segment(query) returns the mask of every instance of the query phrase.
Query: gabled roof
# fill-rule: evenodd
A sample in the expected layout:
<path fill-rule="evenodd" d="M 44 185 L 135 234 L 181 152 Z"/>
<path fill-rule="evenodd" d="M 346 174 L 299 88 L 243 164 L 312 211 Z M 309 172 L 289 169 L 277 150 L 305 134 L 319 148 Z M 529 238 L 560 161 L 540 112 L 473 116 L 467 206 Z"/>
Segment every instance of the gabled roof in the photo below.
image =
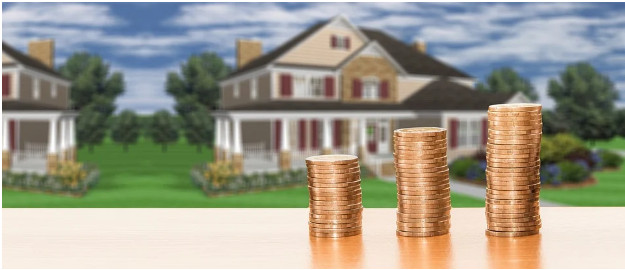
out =
<path fill-rule="evenodd" d="M 339 101 L 323 101 L 315 102 L 307 100 L 277 100 L 260 103 L 255 103 L 230 107 L 228 111 L 340 111 L 369 110 L 376 111 L 469 111 L 473 110 L 486 112 L 491 104 L 507 103 L 515 94 L 513 93 L 490 93 L 478 91 L 461 84 L 444 79 L 440 79 L 430 83 L 399 104 L 379 103 L 347 103 Z"/>
<path fill-rule="evenodd" d="M 3 41 L 2 44 L 2 51 L 8 55 L 12 58 L 17 62 L 25 66 L 35 69 L 39 71 L 58 78 L 62 79 L 67 80 L 63 75 L 36 59 L 24 54 L 18 50 L 12 47 Z M 7 66 L 5 63 L 3 66 Z"/>
<path fill-rule="evenodd" d="M 372 42 L 377 42 L 408 74 L 428 75 L 467 78 L 472 78 L 471 76 L 453 67 L 442 62 L 427 54 L 419 52 L 403 42 L 379 30 L 364 28 L 356 28 L 370 40 L 364 46 Z M 226 79 L 231 78 L 257 68 L 270 64 L 289 51 L 305 39 L 333 20 L 329 20 L 320 22 L 312 26 L 277 48 L 261 56 L 230 74 Z M 344 61 L 335 66 L 327 66 L 326 68 L 338 69 L 344 62 Z M 358 53 L 361 50 L 356 50 L 354 54 Z"/>

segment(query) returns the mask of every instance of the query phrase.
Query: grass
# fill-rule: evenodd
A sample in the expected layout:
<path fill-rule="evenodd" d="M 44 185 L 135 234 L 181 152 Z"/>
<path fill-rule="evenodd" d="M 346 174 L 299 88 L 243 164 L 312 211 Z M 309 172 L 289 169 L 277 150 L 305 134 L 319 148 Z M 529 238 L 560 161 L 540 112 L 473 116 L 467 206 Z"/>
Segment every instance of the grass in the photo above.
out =
<path fill-rule="evenodd" d="M 590 143 L 587 143 L 588 147 L 615 150 L 625 150 L 625 137 L 616 137 L 610 140 L 598 141 L 597 141 L 593 144 L 589 142 Z"/>
<path fill-rule="evenodd" d="M 138 144 L 131 146 L 129 152 L 124 153 L 121 146 L 108 141 L 95 148 L 94 153 L 89 153 L 86 148 L 80 149 L 78 154 L 80 161 L 97 164 L 101 172 L 100 182 L 82 198 L 73 198 L 56 195 L 32 193 L 21 191 L 3 190 L 3 207 L 25 207 L 78 208 L 105 207 L 119 208 L 130 207 L 250 207 L 271 207 L 275 208 L 292 207 L 307 207 L 308 194 L 306 187 L 211 198 L 206 197 L 203 192 L 191 184 L 188 172 L 193 165 L 212 159 L 212 152 L 205 148 L 202 153 L 197 153 L 195 148 L 182 141 L 170 146 L 166 153 L 161 152 L 161 147 L 142 139 Z M 395 184 L 375 179 L 365 179 L 362 184 L 363 194 L 363 203 L 365 207 L 396 207 L 396 189 Z M 484 201 L 452 193 L 452 206 L 457 207 L 479 207 L 484 205 Z"/>

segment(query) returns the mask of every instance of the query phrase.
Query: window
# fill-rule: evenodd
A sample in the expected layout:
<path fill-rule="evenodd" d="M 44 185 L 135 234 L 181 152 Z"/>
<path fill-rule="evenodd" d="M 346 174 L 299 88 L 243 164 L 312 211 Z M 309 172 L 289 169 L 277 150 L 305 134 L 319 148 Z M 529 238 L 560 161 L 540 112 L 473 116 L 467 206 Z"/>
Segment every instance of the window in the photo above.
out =
<path fill-rule="evenodd" d="M 234 98 L 239 98 L 240 93 L 239 88 L 239 83 L 237 82 L 238 83 L 234 83 L 234 85 L 233 94 Z"/>
<path fill-rule="evenodd" d="M 302 75 L 297 75 L 293 76 L 293 87 L 295 95 L 295 96 L 304 97 L 309 96 L 308 91 L 307 83 L 306 81 L 306 77 Z"/>
<path fill-rule="evenodd" d="M 324 95 L 324 78 L 320 77 L 311 77 L 310 82 L 311 96 L 316 97 L 323 97 Z"/>
<path fill-rule="evenodd" d="M 253 100 L 257 99 L 258 94 L 257 83 L 257 79 L 255 78 L 253 79 L 251 79 L 251 83 L 250 98 Z"/>
<path fill-rule="evenodd" d="M 458 146 L 463 147 L 478 146 L 480 145 L 481 131 L 481 121 L 478 119 L 474 120 L 460 120 L 458 126 Z"/>
<path fill-rule="evenodd" d="M 34 99 L 38 100 L 40 97 L 40 87 L 39 85 L 40 83 L 38 79 L 34 79 L 32 89 L 32 95 L 33 99 Z"/>
<path fill-rule="evenodd" d="M 378 99 L 379 97 L 379 83 L 378 79 L 373 77 L 371 77 L 363 79 L 363 94 L 362 98 L 365 99 Z"/>
<path fill-rule="evenodd" d="M 51 83 L 51 94 L 52 98 L 56 98 L 57 96 L 57 85 L 53 83 Z"/>
<path fill-rule="evenodd" d="M 334 49 L 340 49 L 349 50 L 350 48 L 350 41 L 349 37 L 345 36 L 341 36 L 333 35 L 331 37 L 331 47 Z"/>

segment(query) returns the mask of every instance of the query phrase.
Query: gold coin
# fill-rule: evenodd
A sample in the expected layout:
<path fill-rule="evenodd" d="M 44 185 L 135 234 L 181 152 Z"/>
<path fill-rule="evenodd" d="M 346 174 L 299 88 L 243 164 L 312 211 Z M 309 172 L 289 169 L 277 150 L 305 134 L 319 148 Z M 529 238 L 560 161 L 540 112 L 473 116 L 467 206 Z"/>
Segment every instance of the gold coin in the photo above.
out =
<path fill-rule="evenodd" d="M 399 169 L 418 169 L 420 173 L 421 172 L 437 172 L 444 171 L 448 169 L 447 164 L 441 165 L 443 166 L 431 167 L 427 167 L 423 168 L 418 164 L 395 164 L 395 167 Z"/>
<path fill-rule="evenodd" d="M 317 229 L 336 229 L 334 230 L 348 229 L 360 227 L 361 228 L 362 227 L 362 223 L 361 222 L 351 223 L 341 223 L 337 224 L 329 223 L 319 223 L 309 222 L 309 227 L 311 227 Z"/>
<path fill-rule="evenodd" d="M 344 232 L 361 231 L 362 227 L 363 226 L 352 227 L 348 228 L 336 229 L 331 229 L 321 228 L 309 226 L 310 231 L 312 231 L 316 233 L 329 233 Z"/>
<path fill-rule="evenodd" d="M 522 139 L 526 140 L 529 139 L 533 140 L 542 138 L 542 134 L 540 133 L 537 133 L 533 134 L 511 134 L 507 135 L 499 134 L 489 134 L 488 137 L 493 139 L 504 140 L 515 140 Z"/>
<path fill-rule="evenodd" d="M 360 172 L 360 168 L 353 168 L 349 169 L 330 169 L 326 170 L 312 169 L 314 170 L 309 169 L 306 171 L 310 173 L 325 174 L 334 174 L 353 173 Z"/>
<path fill-rule="evenodd" d="M 498 167 L 494 168 L 488 167 L 488 163 L 486 171 L 489 172 L 489 171 L 495 173 L 534 173 L 539 172 L 540 166 L 538 165 L 530 167 L 518 167 L 500 168 Z"/>
<path fill-rule="evenodd" d="M 398 187 L 402 187 L 402 189 L 413 188 L 418 188 L 426 185 L 430 186 L 437 185 L 445 184 L 449 184 L 449 178 L 443 178 L 435 180 L 417 181 L 407 181 L 403 179 L 398 178 L 396 184 Z"/>
<path fill-rule="evenodd" d="M 413 226 L 409 225 L 405 225 L 398 223 L 396 227 L 398 228 L 396 229 L 401 231 L 416 232 L 422 232 L 420 233 L 429 232 L 436 232 L 444 230 L 449 230 L 450 227 L 449 224 L 445 225 L 439 225 L 424 227 Z"/>
<path fill-rule="evenodd" d="M 538 207 L 539 205 L 538 201 L 534 202 L 529 202 L 526 204 L 486 204 L 486 208 L 489 209 L 528 209 Z"/>
<path fill-rule="evenodd" d="M 501 115 L 489 114 L 488 117 L 488 121 L 500 121 L 504 122 L 515 121 L 522 121 L 520 122 L 529 121 L 538 121 L 542 120 L 542 119 L 541 115 L 537 114 L 527 115 Z"/>
<path fill-rule="evenodd" d="M 397 230 L 396 232 L 397 236 L 408 237 L 430 237 L 443 235 L 449 233 L 449 229 L 445 230 L 436 232 L 429 232 L 425 233 L 415 232 L 411 232 L 401 231 Z"/>
<path fill-rule="evenodd" d="M 425 145 L 439 144 L 446 143 L 446 139 L 444 138 L 430 137 L 423 137 L 419 138 L 415 137 L 402 137 L 394 136 L 393 141 L 394 144 L 397 143 L 407 144 L 406 145 L 415 143 Z"/>
<path fill-rule="evenodd" d="M 319 188 L 332 188 L 349 187 L 360 186 L 361 182 L 362 181 L 358 180 L 356 181 L 345 182 L 335 183 L 326 183 L 312 182 L 308 182 L 309 186 Z"/>
<path fill-rule="evenodd" d="M 518 237 L 534 235 L 539 233 L 539 230 L 535 231 L 517 232 L 498 232 L 486 230 L 486 234 L 487 236 L 502 237 Z"/>
<path fill-rule="evenodd" d="M 450 215 L 450 210 L 445 210 L 447 211 L 443 211 L 432 213 L 405 213 L 398 211 L 397 214 L 398 218 L 407 219 L 428 218 L 437 218 Z"/>
<path fill-rule="evenodd" d="M 515 186 L 530 185 L 538 184 L 540 181 L 539 177 L 530 178 L 524 179 L 515 178 L 499 177 L 495 177 L 487 176 L 487 182 L 489 182 L 493 185 L 500 185 L 504 186 L 513 185 Z"/>
<path fill-rule="evenodd" d="M 492 169 L 493 168 L 525 168 L 539 166 L 540 164 L 540 160 L 536 160 L 538 161 L 526 162 L 514 162 L 516 163 L 509 162 L 511 163 L 505 162 L 487 162 L 487 166 Z"/>
<path fill-rule="evenodd" d="M 394 135 L 400 136 L 417 137 L 431 137 L 446 136 L 446 134 L 447 130 L 445 128 L 435 127 L 414 127 L 410 128 L 403 128 L 394 130 Z"/>
<path fill-rule="evenodd" d="M 533 231 L 541 229 L 541 225 L 533 225 L 521 227 L 505 227 L 493 226 L 487 225 L 487 229 L 491 231 L 508 232 L 514 232 L 529 231 Z"/>
<path fill-rule="evenodd" d="M 354 203 L 356 204 L 338 205 L 325 205 L 309 204 L 310 209 L 317 210 L 325 211 L 338 210 L 342 211 L 343 210 L 350 210 L 361 209 L 363 208 L 361 203 Z"/>
<path fill-rule="evenodd" d="M 439 155 L 446 156 L 447 150 L 445 147 L 436 149 L 427 149 L 399 147 L 394 147 L 395 152 L 397 152 L 418 155 Z"/>
<path fill-rule="evenodd" d="M 361 202 L 355 202 L 346 200 L 340 201 L 313 201 L 309 200 L 309 207 L 324 207 L 337 206 L 341 207 L 348 206 L 353 206 L 358 205 L 362 206 Z"/>
<path fill-rule="evenodd" d="M 309 194 L 311 198 L 320 198 L 325 197 L 334 198 L 341 197 L 339 198 L 348 197 L 359 196 L 362 194 L 360 188 L 359 190 L 344 192 L 313 192 L 309 191 Z"/>
<path fill-rule="evenodd" d="M 490 148 L 492 149 L 487 149 L 487 154 L 496 155 L 540 155 L 540 151 L 538 148 L 522 149 L 514 150 L 516 149 L 494 149 Z"/>
<path fill-rule="evenodd" d="M 487 152 L 486 158 L 489 159 L 539 159 L 540 157 L 539 153 L 516 154 L 507 154 L 493 153 L 489 153 Z"/>
<path fill-rule="evenodd" d="M 394 141 L 393 144 L 395 146 L 400 146 L 405 148 L 424 149 L 436 149 L 443 148 L 447 146 L 447 142 L 445 138 L 442 140 L 433 141 L 427 142 L 412 142 Z"/>
<path fill-rule="evenodd" d="M 485 202 L 488 204 L 492 204 L 503 205 L 505 204 L 510 205 L 524 204 L 528 203 L 539 202 L 539 198 L 531 199 L 516 199 L 518 200 L 512 199 L 491 199 L 487 198 Z"/>
<path fill-rule="evenodd" d="M 427 200 L 441 199 L 450 197 L 449 196 L 449 194 L 439 194 L 441 195 L 436 195 L 416 196 L 410 196 L 413 198 L 409 199 L 404 199 L 403 196 L 408 196 L 406 195 L 400 195 L 398 199 L 398 205 L 401 204 L 420 204 Z"/>
<path fill-rule="evenodd" d="M 361 213 L 353 214 L 318 214 L 310 213 L 308 217 L 312 219 L 327 220 L 347 219 L 359 219 L 362 217 Z"/>
<path fill-rule="evenodd" d="M 352 185 L 354 186 L 344 187 L 331 188 L 325 187 L 322 188 L 318 187 L 314 187 L 308 186 L 309 191 L 316 192 L 349 192 L 358 190 L 362 190 L 361 189 L 359 185 Z"/>
<path fill-rule="evenodd" d="M 360 202 L 362 196 L 363 195 L 359 194 L 358 195 L 342 196 L 325 196 L 309 195 L 309 200 L 320 201 L 337 200 L 346 200 Z"/>
<path fill-rule="evenodd" d="M 500 126 L 530 126 L 541 125 L 542 123 L 542 119 L 526 119 L 528 120 L 510 119 L 512 118 L 506 119 L 496 120 L 489 117 L 488 119 L 488 123 L 489 127 Z"/>
<path fill-rule="evenodd" d="M 537 216 L 532 216 L 517 218 L 503 218 L 487 217 L 487 222 L 504 223 L 508 223 L 513 222 L 511 223 L 518 222 L 522 222 L 520 223 L 526 222 L 539 221 L 541 220 L 539 215 L 535 215 Z"/>
<path fill-rule="evenodd" d="M 448 186 L 447 188 L 443 189 L 427 190 L 398 190 L 398 195 L 402 195 L 402 200 L 411 200 L 410 196 L 426 196 L 433 195 L 446 194 L 449 190 Z"/>
<path fill-rule="evenodd" d="M 495 125 L 491 125 L 490 127 L 489 125 L 489 129 L 496 131 L 532 131 L 537 132 L 541 130 L 542 129 L 542 125 L 527 126 L 504 126 L 500 125 L 496 126 Z"/>
<path fill-rule="evenodd" d="M 515 112 L 519 111 L 523 112 L 532 111 L 539 111 L 543 108 L 541 104 L 533 103 L 509 103 L 507 104 L 502 104 L 490 105 L 488 109 L 489 112 L 494 111 L 501 111 L 508 112 L 512 111 Z"/>
<path fill-rule="evenodd" d="M 537 216 L 539 216 L 539 211 L 523 213 L 493 213 L 486 211 L 486 215 L 487 219 L 495 218 L 502 219 L 512 219 L 527 218 Z"/>
<path fill-rule="evenodd" d="M 358 214 L 362 212 L 362 208 L 353 209 L 341 210 L 323 210 L 315 208 L 311 208 L 310 210 L 310 214 L 321 215 L 349 215 Z"/>
<path fill-rule="evenodd" d="M 400 212 L 404 214 L 434 214 L 445 215 L 451 208 L 451 206 L 445 206 L 447 207 L 433 208 L 426 208 L 416 209 L 412 208 L 397 210 Z"/>
<path fill-rule="evenodd" d="M 326 174 L 308 173 L 308 178 L 310 183 L 311 181 L 328 182 L 349 182 L 353 181 L 361 179 L 360 178 L 360 173 L 354 173 L 332 174 Z"/>
<path fill-rule="evenodd" d="M 448 196 L 447 198 L 432 200 L 422 200 L 416 203 L 407 203 L 400 201 L 398 201 L 398 208 L 418 207 L 423 206 L 428 208 L 432 208 L 440 206 L 450 206 L 451 204 Z"/>
<path fill-rule="evenodd" d="M 348 164 L 359 161 L 357 156 L 349 155 L 340 155 L 336 154 L 334 155 L 324 155 L 312 156 L 305 159 L 306 164 Z"/>
<path fill-rule="evenodd" d="M 525 227 L 541 225 L 541 221 L 539 218 L 538 220 L 523 222 L 492 222 L 488 221 L 487 224 L 488 226 L 499 227 Z"/>
<path fill-rule="evenodd" d="M 309 234 L 311 235 L 309 236 L 320 238 L 337 238 L 353 236 L 360 235 L 361 233 L 361 231 L 344 232 L 340 233 L 320 233 L 312 232 L 312 230 Z"/>
<path fill-rule="evenodd" d="M 507 191 L 495 189 L 491 189 L 487 187 L 486 191 L 488 195 L 489 194 L 494 194 L 513 195 L 527 195 L 534 194 L 538 193 L 540 189 L 530 190 L 523 190 L 511 191 Z"/>
<path fill-rule="evenodd" d="M 397 221 L 405 222 L 410 223 L 428 223 L 444 221 L 449 221 L 450 219 L 450 215 L 442 215 L 437 217 L 421 218 L 407 218 L 397 215 Z"/>
<path fill-rule="evenodd" d="M 492 172 L 486 171 L 486 174 L 487 178 L 490 177 L 490 179 L 514 181 L 517 180 L 527 180 L 527 181 L 535 179 L 540 179 L 540 175 L 539 171 L 531 172 L 513 172 L 509 173 L 503 172 Z"/>
<path fill-rule="evenodd" d="M 518 158 L 520 157 L 512 158 L 505 158 L 497 157 L 487 156 L 486 160 L 487 162 L 498 163 L 521 163 L 540 162 L 540 158 L 539 157 L 525 158 Z"/>
<path fill-rule="evenodd" d="M 486 211 L 490 213 L 501 214 L 512 214 L 531 213 L 536 213 L 539 207 L 530 208 L 522 209 L 517 208 L 515 209 L 498 208 L 496 209 L 488 208 L 487 206 Z"/>
<path fill-rule="evenodd" d="M 443 155 L 438 157 L 432 158 L 420 158 L 420 156 L 418 155 L 414 155 L 416 156 L 409 158 L 405 158 L 409 156 L 406 156 L 401 158 L 399 157 L 395 157 L 394 159 L 395 163 L 405 163 L 424 164 L 440 163 L 442 162 L 446 163 L 447 161 L 447 156 Z"/>
<path fill-rule="evenodd" d="M 491 117 L 491 116 L 496 117 L 538 117 L 542 118 L 542 115 L 540 111 L 524 111 L 526 112 L 518 111 L 510 111 L 506 112 L 500 111 L 488 111 L 488 116 Z"/>
<path fill-rule="evenodd" d="M 392 148 L 396 151 L 400 150 L 405 151 L 409 151 L 416 152 L 434 150 L 440 150 L 445 149 L 445 151 L 447 147 L 447 143 L 435 145 L 419 144 L 414 144 L 416 143 L 405 145 L 407 144 L 400 144 L 394 143 Z"/>
<path fill-rule="evenodd" d="M 306 166 L 308 170 L 326 170 L 345 169 L 356 169 L 360 168 L 359 163 L 353 163 L 351 164 L 347 164 L 327 165 L 321 165 L 307 164 L 307 166 Z"/>

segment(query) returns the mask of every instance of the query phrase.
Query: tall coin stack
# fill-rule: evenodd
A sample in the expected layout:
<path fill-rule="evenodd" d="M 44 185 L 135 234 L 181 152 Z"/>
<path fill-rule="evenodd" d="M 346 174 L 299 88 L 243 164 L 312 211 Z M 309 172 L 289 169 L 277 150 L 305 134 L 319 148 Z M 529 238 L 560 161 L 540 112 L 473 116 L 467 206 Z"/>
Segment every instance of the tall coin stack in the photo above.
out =
<path fill-rule="evenodd" d="M 311 236 L 320 237 L 343 237 L 361 234 L 362 222 L 362 199 L 360 173 L 360 169 L 357 157 L 352 155 L 321 155 L 309 157 L 306 160 L 310 199 L 309 204 L 310 209 L 309 224 L 309 231 Z"/>
<path fill-rule="evenodd" d="M 449 172 L 447 164 L 447 151 L 446 128 L 421 127 L 400 129 L 394 131 L 394 158 L 398 195 L 397 236 L 426 237 L 447 234 L 450 228 L 450 211 L 451 207 L 450 196 Z"/>
<path fill-rule="evenodd" d="M 486 208 L 487 226 L 486 234 L 494 236 L 505 236 L 509 237 L 533 235 L 538 233 L 541 226 L 541 221 L 539 213 L 540 169 L 540 148 L 542 129 L 541 104 L 501 104 L 490 106 L 488 112 L 488 124 L 487 163 L 486 173 L 487 179 Z"/>

